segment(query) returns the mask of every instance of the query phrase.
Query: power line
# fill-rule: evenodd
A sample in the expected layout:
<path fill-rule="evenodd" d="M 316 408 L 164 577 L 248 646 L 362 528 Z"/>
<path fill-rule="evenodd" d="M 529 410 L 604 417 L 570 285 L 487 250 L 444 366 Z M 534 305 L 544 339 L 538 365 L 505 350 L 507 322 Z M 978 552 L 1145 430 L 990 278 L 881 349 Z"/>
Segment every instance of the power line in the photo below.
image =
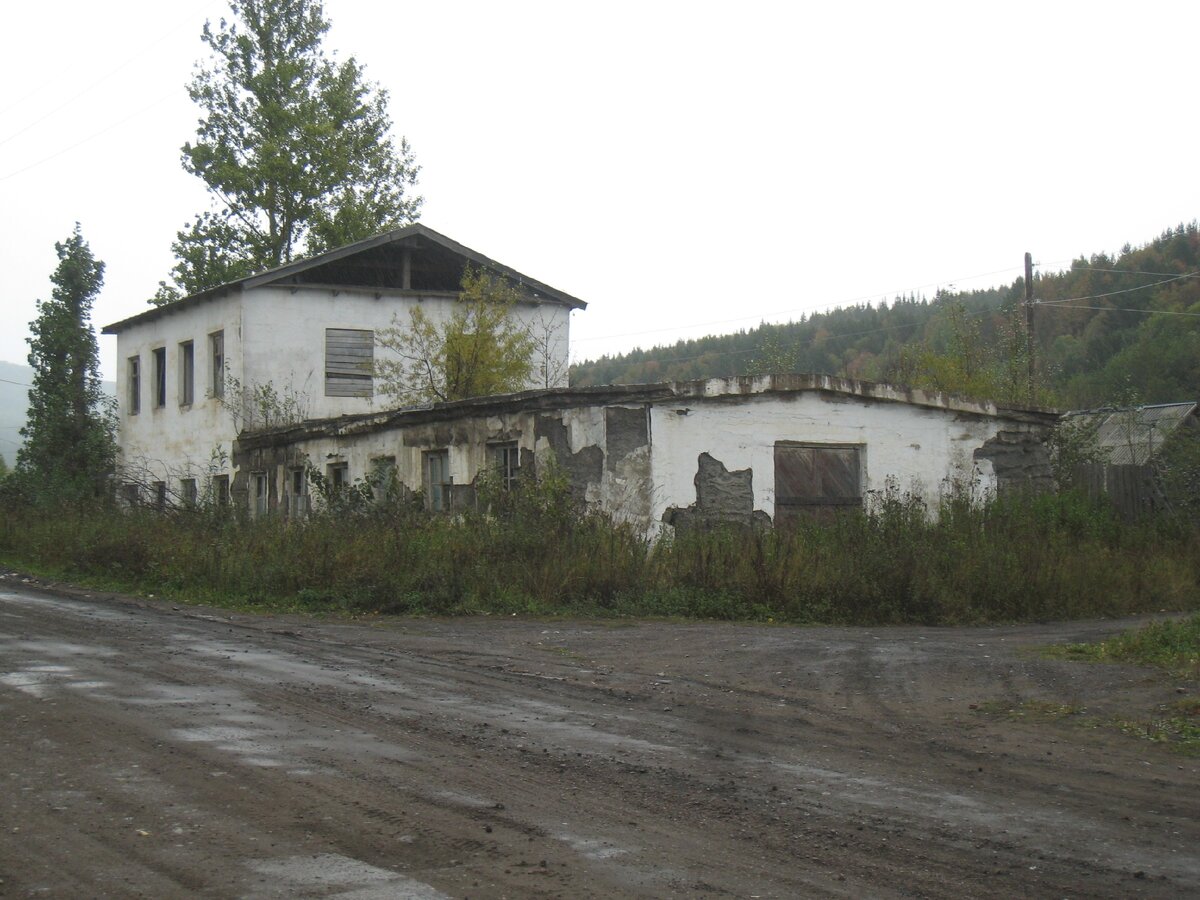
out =
<path fill-rule="evenodd" d="M 172 27 L 150 42 L 141 44 L 140 49 L 98 79 L 90 80 L 87 86 L 23 127 L 0 140 L 0 147 L 24 134 L 85 96 L 126 68 L 183 27 L 194 21 L 190 12 L 187 20 L 181 19 Z M 4 113 L 40 91 L 40 87 L 35 89 L 14 104 L 5 107 Z M 196 12 L 213 4 L 206 2 L 197 5 L 194 9 Z"/>
<path fill-rule="evenodd" d="M 1078 270 L 1112 273 L 1132 274 L 1141 275 L 1170 277 L 1172 276 L 1181 278 L 1186 277 L 1199 277 L 1200 273 L 1181 274 L 1177 273 L 1153 272 L 1137 270 L 1115 269 L 1086 266 L 1078 266 L 1071 271 L 1080 271 Z"/>
<path fill-rule="evenodd" d="M 172 90 L 126 117 L 111 124 L 100 130 L 37 161 L 17 170 L 0 177 L 0 181 L 5 181 L 38 167 L 71 151 L 123 125 L 162 103 L 173 96 L 176 91 Z"/>
<path fill-rule="evenodd" d="M 1117 311 L 1146 314 L 1147 315 L 1167 315 L 1200 318 L 1200 313 L 1196 313 L 1180 311 L 1160 310 L 1153 310 L 1130 308 L 1083 306 L 1068 306 L 1056 305 L 1048 308 L 1063 310 L 1077 309 L 1107 311 Z"/>
<path fill-rule="evenodd" d="M 0 382 L 17 386 L 21 387 L 32 388 L 33 385 L 13 381 L 6 379 L 0 378 Z"/>
<path fill-rule="evenodd" d="M 818 308 L 808 307 L 800 307 L 706 322 L 697 322 L 641 331 L 577 338 L 573 339 L 573 343 L 579 343 L 627 337 L 633 337 L 692 328 L 699 328 L 755 320 L 765 321 L 769 317 L 811 312 L 818 313 L 836 308 L 842 308 L 873 300 L 883 296 L 903 296 L 908 293 L 915 293 L 926 288 L 959 283 L 1015 270 L 1020 267 L 1009 266 L 1004 268 L 982 273 L 950 279 L 942 279 L 911 287 L 883 291 L 822 305 Z"/>
<path fill-rule="evenodd" d="M 1195 272 L 1170 277 L 1163 280 L 1135 287 L 1093 295 L 1055 300 L 1038 301 L 1038 305 L 1042 306 L 1059 305 L 1073 302 L 1079 300 L 1091 300 L 1143 290 L 1183 279 L 1198 276 L 1200 272 Z"/>

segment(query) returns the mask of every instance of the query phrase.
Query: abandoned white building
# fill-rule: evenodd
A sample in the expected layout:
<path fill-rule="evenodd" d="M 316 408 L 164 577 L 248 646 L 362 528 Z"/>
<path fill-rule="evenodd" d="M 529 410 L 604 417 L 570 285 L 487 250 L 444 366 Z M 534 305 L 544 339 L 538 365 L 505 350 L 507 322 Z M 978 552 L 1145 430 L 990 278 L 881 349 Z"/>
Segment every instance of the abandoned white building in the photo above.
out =
<path fill-rule="evenodd" d="M 270 425 L 270 416 L 282 411 L 290 418 L 324 418 L 365 413 L 380 408 L 372 372 L 377 330 L 409 322 L 409 310 L 419 306 L 434 323 L 451 315 L 467 265 L 505 279 L 523 298 L 513 312 L 538 340 L 538 356 L 529 388 L 566 386 L 570 311 L 586 307 L 581 301 L 492 260 L 418 223 L 381 235 L 208 290 L 107 326 L 102 333 L 117 335 L 118 359 L 119 447 L 123 469 L 130 474 L 126 497 L 157 502 L 189 502 L 210 488 L 218 499 L 227 499 L 236 479 L 231 454 L 238 431 Z"/>
<path fill-rule="evenodd" d="M 683 383 L 544 390 L 310 422 L 242 435 L 235 445 L 233 465 L 242 474 L 254 509 L 288 511 L 307 509 L 307 473 L 313 465 L 335 483 L 368 478 L 382 466 L 408 489 L 423 491 L 428 505 L 437 511 L 469 507 L 475 502 L 475 479 L 493 466 L 506 482 L 554 457 L 579 498 L 651 533 L 667 525 L 720 521 L 779 521 L 793 515 L 862 504 L 870 492 L 884 490 L 887 481 L 934 501 L 949 478 L 987 492 L 1017 484 L 1045 486 L 1051 477 L 1043 441 L 1056 416 L 1044 411 L 1005 410 L 955 397 L 823 376 L 788 375 L 725 378 Z"/>
<path fill-rule="evenodd" d="M 576 496 L 651 533 L 665 525 L 711 520 L 778 521 L 792 515 L 857 505 L 890 482 L 933 500 L 949 479 L 989 492 L 1015 483 L 1044 485 L 1050 473 L 1042 439 L 1056 417 L 1043 411 L 1006 409 L 950 396 L 824 376 L 757 376 L 682 383 L 573 389 L 566 387 L 569 314 L 585 303 L 483 256 L 419 224 L 211 289 L 106 327 L 118 340 L 121 455 L 129 501 L 187 504 L 206 494 L 260 513 L 302 514 L 309 509 L 312 472 L 338 487 L 369 478 L 384 466 L 406 491 L 421 492 L 432 510 L 457 510 L 475 502 L 474 484 L 482 471 L 498 467 L 505 484 L 553 459 L 566 471 Z M 433 319 L 450 314 L 468 264 L 504 278 L 523 295 L 514 315 L 544 336 L 543 357 L 526 392 L 397 410 L 375 395 L 375 331 L 405 320 L 418 304 Z M 287 425 L 270 419 L 283 411 Z"/>

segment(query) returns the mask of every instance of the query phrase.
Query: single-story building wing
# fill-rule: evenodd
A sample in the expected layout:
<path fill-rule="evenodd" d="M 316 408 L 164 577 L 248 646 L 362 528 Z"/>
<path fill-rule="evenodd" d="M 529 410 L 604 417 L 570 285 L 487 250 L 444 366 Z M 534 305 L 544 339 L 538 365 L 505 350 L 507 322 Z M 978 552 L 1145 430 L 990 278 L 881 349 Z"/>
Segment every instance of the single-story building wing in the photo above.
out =
<path fill-rule="evenodd" d="M 234 496 L 258 512 L 300 513 L 309 508 L 309 476 L 315 469 L 333 485 L 349 484 L 385 467 L 407 489 L 421 492 L 432 511 L 452 511 L 474 505 L 476 478 L 491 467 L 507 482 L 554 459 L 567 474 L 577 498 L 653 534 L 663 526 L 722 520 L 779 522 L 791 517 L 862 505 L 870 495 L 891 484 L 933 500 L 952 481 L 982 493 L 1018 486 L 1046 488 L 1053 482 L 1044 440 L 1058 416 L 1046 410 L 1012 409 L 950 395 L 819 375 L 734 376 L 693 382 L 541 390 L 319 420 L 239 435 L 233 446 Z"/>

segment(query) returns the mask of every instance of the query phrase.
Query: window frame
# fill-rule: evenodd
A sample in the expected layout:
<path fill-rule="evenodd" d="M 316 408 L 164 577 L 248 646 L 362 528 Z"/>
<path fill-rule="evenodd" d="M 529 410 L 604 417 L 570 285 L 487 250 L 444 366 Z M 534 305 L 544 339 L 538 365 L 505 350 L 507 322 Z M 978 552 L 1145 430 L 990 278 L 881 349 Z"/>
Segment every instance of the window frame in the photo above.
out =
<path fill-rule="evenodd" d="M 226 507 L 230 505 L 231 500 L 230 477 L 228 474 L 220 474 L 211 476 L 210 489 L 213 495 L 213 501 L 219 507 Z"/>
<path fill-rule="evenodd" d="M 194 402 L 195 392 L 194 388 L 195 384 L 194 378 L 195 374 L 195 352 L 193 340 L 179 342 L 178 348 L 180 376 L 179 391 L 179 406 L 184 407 L 190 407 Z"/>
<path fill-rule="evenodd" d="M 378 502 L 385 500 L 393 483 L 398 480 L 397 456 L 388 454 L 370 458 L 370 485 L 373 497 Z"/>
<path fill-rule="evenodd" d="M 288 514 L 294 517 L 306 516 L 309 510 L 309 481 L 306 467 L 294 467 L 288 468 L 286 497 Z"/>
<path fill-rule="evenodd" d="M 775 502 L 775 520 L 777 524 L 805 516 L 825 520 L 843 510 L 862 509 L 866 490 L 866 443 L 847 442 L 780 441 L 775 442 L 773 450 Z M 796 472 L 786 473 L 781 461 L 781 452 L 804 450 L 830 454 L 827 462 L 822 462 L 818 456 L 813 456 L 811 477 L 818 482 L 808 493 L 792 493 L 787 490 L 787 482 L 796 483 Z M 856 492 L 827 492 L 830 487 L 837 487 L 838 476 L 844 476 L 852 469 Z M 825 473 L 817 472 L 817 468 L 825 468 Z M 847 461 L 846 454 L 854 454 Z"/>
<path fill-rule="evenodd" d="M 252 491 L 250 499 L 253 505 L 252 510 L 255 517 L 266 516 L 269 511 L 270 486 L 269 473 L 263 471 L 251 472 L 250 478 Z"/>
<path fill-rule="evenodd" d="M 373 366 L 375 335 L 374 329 L 326 327 L 325 332 L 324 384 L 326 397 L 369 398 L 374 397 Z"/>
<path fill-rule="evenodd" d="M 438 513 L 450 511 L 453 487 L 453 478 L 450 472 L 449 448 L 424 451 L 422 463 L 423 479 L 426 490 L 426 504 L 429 511 Z M 441 472 L 435 473 L 435 463 Z M 440 475 L 441 480 L 435 480 L 435 474 Z"/>
<path fill-rule="evenodd" d="M 127 359 L 127 406 L 129 415 L 140 415 L 141 374 L 140 359 L 140 354 L 132 356 Z"/>
<path fill-rule="evenodd" d="M 189 477 L 180 479 L 180 498 L 183 505 L 188 508 L 194 508 L 198 502 L 198 484 L 196 478 Z"/>
<path fill-rule="evenodd" d="M 224 330 L 219 330 L 208 335 L 210 359 L 210 383 L 209 387 L 211 397 L 219 400 L 224 397 L 225 389 L 225 357 Z"/>
<path fill-rule="evenodd" d="M 165 408 L 167 404 L 166 400 L 167 392 L 166 386 L 167 382 L 167 350 L 166 345 L 152 349 L 152 355 L 154 362 L 153 405 L 155 409 Z"/>
<path fill-rule="evenodd" d="M 498 470 L 502 489 L 509 492 L 517 486 L 521 468 L 520 461 L 520 448 L 517 441 L 507 441 L 488 444 L 488 449 L 492 457 L 492 465 Z"/>
<path fill-rule="evenodd" d="M 335 494 L 340 492 L 351 486 L 349 467 L 349 462 L 332 462 L 327 464 L 326 469 L 326 473 L 327 481 L 330 491 Z"/>

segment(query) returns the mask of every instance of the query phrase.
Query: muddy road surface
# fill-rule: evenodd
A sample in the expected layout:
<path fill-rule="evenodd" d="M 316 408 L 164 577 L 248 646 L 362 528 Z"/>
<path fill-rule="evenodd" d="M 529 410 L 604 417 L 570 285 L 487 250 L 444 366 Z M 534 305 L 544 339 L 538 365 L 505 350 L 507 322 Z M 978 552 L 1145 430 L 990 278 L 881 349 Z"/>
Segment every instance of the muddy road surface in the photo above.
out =
<path fill-rule="evenodd" d="M 993 709 L 1085 709 L 1097 718 L 1132 714 L 1173 698 L 1181 685 L 1146 669 L 1045 660 L 1029 649 L 1045 643 L 1096 639 L 1130 622 L 970 629 L 813 629 L 706 624 L 384 619 L 362 624 L 245 615 L 30 585 L 8 576 L 0 584 L 0 897 L 440 898 L 445 897 L 1200 897 L 1200 762 L 1105 727 L 988 714 Z"/>

